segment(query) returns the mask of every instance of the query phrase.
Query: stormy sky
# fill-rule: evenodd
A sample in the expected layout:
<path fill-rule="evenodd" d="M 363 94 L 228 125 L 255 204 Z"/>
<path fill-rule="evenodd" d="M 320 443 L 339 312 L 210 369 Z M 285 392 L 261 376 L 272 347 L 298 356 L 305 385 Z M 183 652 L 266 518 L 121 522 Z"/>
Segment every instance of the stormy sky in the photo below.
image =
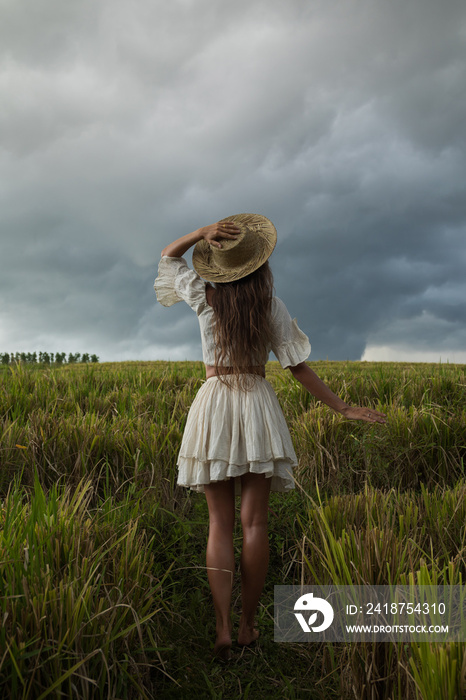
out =
<path fill-rule="evenodd" d="M 0 0 L 0 351 L 90 352 L 105 360 L 202 359 L 197 318 L 184 303 L 167 309 L 157 303 L 153 287 L 161 249 L 173 239 L 235 212 L 263 213 L 277 225 L 279 241 L 271 259 L 276 291 L 312 342 L 311 359 L 361 359 L 466 362 L 466 7 L 463 0 L 158 0 L 75 0 Z"/>

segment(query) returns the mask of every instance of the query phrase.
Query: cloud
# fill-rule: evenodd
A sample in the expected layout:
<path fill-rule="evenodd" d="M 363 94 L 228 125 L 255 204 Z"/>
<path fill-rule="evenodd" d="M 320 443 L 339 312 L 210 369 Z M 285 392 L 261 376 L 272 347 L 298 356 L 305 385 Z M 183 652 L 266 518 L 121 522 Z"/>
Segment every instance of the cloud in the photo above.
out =
<path fill-rule="evenodd" d="M 293 1 L 261 0 L 215 3 L 210 0 L 126 3 L 121 0 L 73 3 L 12 1 L 3 3 L 0 27 L 0 98 L 5 108 L 1 114 L 0 189 L 0 350 L 54 349 L 47 344 L 100 354 L 103 359 L 200 358 L 199 330 L 187 307 L 160 308 L 152 289 L 160 251 L 170 240 L 231 213 L 254 211 L 267 215 L 277 226 L 280 240 L 272 259 L 277 291 L 312 341 L 313 358 L 358 359 L 368 347 L 387 348 L 387 357 L 401 346 L 413 354 L 427 352 L 437 337 L 435 349 L 452 356 L 464 347 L 465 175 L 466 63 L 464 59 L 466 15 L 462 1 L 450 0 L 440 5 L 432 0 L 380 4 L 370 0 Z"/>

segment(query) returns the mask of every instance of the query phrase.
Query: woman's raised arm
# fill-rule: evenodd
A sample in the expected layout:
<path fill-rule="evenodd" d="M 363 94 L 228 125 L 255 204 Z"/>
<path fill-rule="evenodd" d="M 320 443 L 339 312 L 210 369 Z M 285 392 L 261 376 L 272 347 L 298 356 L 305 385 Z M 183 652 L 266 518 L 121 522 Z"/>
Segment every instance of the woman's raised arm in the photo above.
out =
<path fill-rule="evenodd" d="M 221 223 L 217 223 L 200 228 L 176 240 L 165 247 L 162 251 L 161 256 L 176 257 L 181 257 L 185 252 L 203 238 L 211 244 L 221 248 L 221 244 L 217 239 L 226 238 L 231 238 L 235 239 L 240 230 L 233 222 L 227 222 Z"/>

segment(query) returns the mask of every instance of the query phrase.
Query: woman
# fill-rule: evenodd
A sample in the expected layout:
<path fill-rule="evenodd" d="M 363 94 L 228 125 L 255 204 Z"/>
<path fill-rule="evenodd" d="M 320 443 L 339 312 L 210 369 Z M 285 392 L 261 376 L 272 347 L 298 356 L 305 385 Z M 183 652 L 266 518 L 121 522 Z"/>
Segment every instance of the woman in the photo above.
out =
<path fill-rule="evenodd" d="M 184 299 L 197 314 L 200 326 L 206 378 L 189 411 L 178 460 L 178 484 L 206 493 L 209 512 L 209 531 L 206 562 L 216 615 L 216 637 L 214 653 L 224 659 L 229 659 L 232 640 L 230 610 L 234 567 L 233 533 L 235 513 L 235 494 L 242 494 L 240 515 L 243 531 L 241 563 L 242 612 L 237 639 L 240 645 L 252 644 L 260 635 L 253 623 L 268 567 L 269 551 L 267 521 L 269 492 L 294 489 L 293 469 L 297 461 L 281 408 L 271 386 L 265 379 L 265 366 L 271 349 L 284 368 L 289 368 L 294 377 L 317 398 L 349 419 L 385 423 L 385 415 L 372 409 L 349 406 L 331 391 L 305 363 L 310 353 L 309 340 L 292 319 L 282 301 L 273 295 L 273 280 L 268 261 L 276 242 L 276 229 L 266 217 L 252 214 L 239 214 L 201 228 L 178 239 L 164 248 L 154 286 L 159 302 L 168 307 Z M 182 257 L 193 244 L 193 271 Z"/>

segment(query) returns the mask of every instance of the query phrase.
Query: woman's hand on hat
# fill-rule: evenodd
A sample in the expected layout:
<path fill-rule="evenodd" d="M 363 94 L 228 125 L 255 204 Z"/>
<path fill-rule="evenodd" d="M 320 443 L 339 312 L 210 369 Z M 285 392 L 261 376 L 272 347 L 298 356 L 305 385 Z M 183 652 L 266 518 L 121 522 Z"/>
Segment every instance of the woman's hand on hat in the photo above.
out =
<path fill-rule="evenodd" d="M 242 231 L 232 222 L 227 222 L 218 222 L 214 224 L 206 226 L 200 229 L 199 232 L 202 236 L 202 238 L 215 247 L 222 248 L 222 246 L 218 239 L 236 239 L 237 235 Z"/>
<path fill-rule="evenodd" d="M 370 408 L 355 406 L 348 406 L 340 411 L 344 417 L 350 420 L 361 420 L 372 423 L 377 423 L 386 424 L 386 416 L 385 414 Z"/>

